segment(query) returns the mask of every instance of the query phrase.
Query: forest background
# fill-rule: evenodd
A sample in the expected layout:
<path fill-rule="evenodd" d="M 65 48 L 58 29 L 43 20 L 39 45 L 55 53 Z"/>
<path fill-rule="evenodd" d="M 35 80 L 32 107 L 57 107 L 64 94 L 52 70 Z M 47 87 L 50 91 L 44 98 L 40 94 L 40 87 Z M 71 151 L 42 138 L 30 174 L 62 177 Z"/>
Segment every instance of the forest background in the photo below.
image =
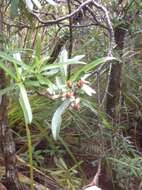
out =
<path fill-rule="evenodd" d="M 54 190 L 58 189 L 77 190 L 88 184 L 97 186 L 105 190 L 128 190 L 142 190 L 142 71 L 142 4 L 141 0 L 65 0 L 0 0 L 0 181 L 0 188 L 4 190 L 41 189 Z M 96 173 L 100 173 L 98 182 L 90 183 Z"/>

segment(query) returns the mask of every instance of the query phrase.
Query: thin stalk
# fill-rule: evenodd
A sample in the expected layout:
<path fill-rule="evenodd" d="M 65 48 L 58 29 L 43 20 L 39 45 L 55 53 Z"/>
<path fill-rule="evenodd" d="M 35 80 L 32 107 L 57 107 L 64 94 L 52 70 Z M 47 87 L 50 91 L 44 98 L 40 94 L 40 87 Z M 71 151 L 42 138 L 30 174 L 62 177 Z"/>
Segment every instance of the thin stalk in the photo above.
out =
<path fill-rule="evenodd" d="M 70 59 L 72 55 L 73 43 L 73 32 L 72 23 L 72 19 L 70 16 L 69 21 L 69 31 L 70 35 L 69 44 L 69 57 Z M 67 0 L 68 8 L 69 15 L 72 11 L 71 8 L 71 1 L 69 0 Z M 68 80 L 70 78 L 71 72 L 71 65 L 69 65 L 68 72 Z"/>
<path fill-rule="evenodd" d="M 32 141 L 29 127 L 27 123 L 26 124 L 26 131 L 28 143 L 28 147 L 29 157 L 30 171 L 30 177 L 31 181 L 30 186 L 31 190 L 34 190 L 34 185 L 33 170 L 33 163 L 32 148 Z"/>

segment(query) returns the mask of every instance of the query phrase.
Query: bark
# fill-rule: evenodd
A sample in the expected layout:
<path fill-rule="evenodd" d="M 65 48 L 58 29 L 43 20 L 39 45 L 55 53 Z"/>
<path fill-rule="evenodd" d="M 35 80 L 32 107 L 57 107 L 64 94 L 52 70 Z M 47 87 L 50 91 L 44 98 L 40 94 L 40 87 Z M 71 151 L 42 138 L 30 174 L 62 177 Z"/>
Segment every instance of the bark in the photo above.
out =
<path fill-rule="evenodd" d="M 121 78 L 122 68 L 123 64 L 117 61 L 118 62 L 113 63 L 112 66 L 109 78 L 108 92 L 106 102 L 106 113 L 108 114 L 109 118 L 111 118 L 114 122 L 117 121 L 117 107 L 119 103 L 119 99 L 121 91 Z M 124 45 L 124 40 L 126 31 L 125 27 L 127 26 L 120 25 L 116 27 L 114 31 L 115 35 L 115 42 L 117 46 L 116 49 L 120 56 L 121 58 Z"/>
<path fill-rule="evenodd" d="M 0 97 L 0 144 L 4 160 L 5 164 L 6 174 L 6 185 L 9 190 L 20 190 L 22 189 L 18 180 L 16 168 L 16 160 L 15 149 L 15 145 L 13 140 L 12 133 L 9 127 L 8 126 L 8 97 L 5 95 L 4 95 Z M 7 81 L 5 73 L 1 68 L 0 71 L 0 89 L 2 89 L 6 87 Z M 4 49 L 3 48 L 2 36 L 3 34 L 3 24 L 2 26 L 3 16 L 1 9 L 0 12 L 0 33 L 1 37 L 0 46 L 0 50 Z"/>

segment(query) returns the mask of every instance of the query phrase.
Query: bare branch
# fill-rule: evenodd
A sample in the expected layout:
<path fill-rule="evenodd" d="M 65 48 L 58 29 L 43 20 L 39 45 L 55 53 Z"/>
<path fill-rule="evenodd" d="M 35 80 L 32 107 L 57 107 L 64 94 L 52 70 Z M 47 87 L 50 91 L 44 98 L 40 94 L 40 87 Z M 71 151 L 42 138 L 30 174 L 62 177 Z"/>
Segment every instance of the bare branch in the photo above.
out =
<path fill-rule="evenodd" d="M 70 18 L 71 17 L 75 16 L 78 12 L 79 12 L 87 5 L 92 4 L 93 0 L 88 0 L 84 2 L 78 7 L 78 8 L 71 13 L 65 16 L 61 17 L 59 17 L 59 18 L 55 20 L 51 20 L 45 21 L 40 18 L 38 14 L 34 13 L 32 13 L 33 16 L 37 19 L 38 19 L 39 22 L 44 25 L 49 25 L 58 24 L 60 22 Z"/>
<path fill-rule="evenodd" d="M 106 8 L 95 1 L 93 0 L 93 3 L 96 7 L 104 12 L 107 23 L 106 23 L 109 30 L 110 37 L 110 41 L 108 55 L 111 56 L 112 55 L 112 51 L 114 47 L 115 42 L 114 37 L 114 31 L 110 20 L 108 12 Z"/>

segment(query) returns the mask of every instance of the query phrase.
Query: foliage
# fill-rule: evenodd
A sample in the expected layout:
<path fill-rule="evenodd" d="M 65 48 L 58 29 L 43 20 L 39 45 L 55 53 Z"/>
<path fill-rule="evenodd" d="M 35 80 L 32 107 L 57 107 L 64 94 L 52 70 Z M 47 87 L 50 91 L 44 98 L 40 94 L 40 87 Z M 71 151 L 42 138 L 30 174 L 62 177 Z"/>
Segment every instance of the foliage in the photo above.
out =
<path fill-rule="evenodd" d="M 142 103 L 141 99 L 142 83 L 141 72 L 142 74 L 141 60 L 142 44 L 140 43 L 141 39 L 141 19 L 142 15 L 141 8 L 142 4 L 140 0 L 132 1 L 102 1 L 102 5 L 95 1 L 60 1 L 48 0 L 44 1 L 40 0 L 11 0 L 9 4 L 7 1 L 2 1 L 3 6 L 0 7 L 0 13 L 3 12 L 3 19 L 4 31 L 0 38 L 0 42 L 3 41 L 3 47 L 0 52 L 0 70 L 5 71 L 7 82 L 0 90 L 0 96 L 7 95 L 9 100 L 8 105 L 8 116 L 9 126 L 13 131 L 17 154 L 27 162 L 30 160 L 31 188 L 33 190 L 34 178 L 37 177 L 33 170 L 35 166 L 40 172 L 51 176 L 63 187 L 74 190 L 79 188 L 87 183 L 86 178 L 90 179 L 95 174 L 97 161 L 101 156 L 102 160 L 102 170 L 101 185 L 107 181 L 111 181 L 113 189 L 141 189 L 142 184 L 141 161 L 141 147 Z M 116 120 L 109 117 L 106 113 L 105 107 L 108 83 L 108 79 L 110 75 L 110 64 L 117 66 L 118 62 L 122 66 L 121 82 L 122 80 L 119 102 L 116 108 L 117 116 Z M 112 43 L 118 34 L 117 28 L 120 31 L 125 31 L 124 43 L 119 41 L 124 46 L 122 50 Z M 111 29 L 111 23 L 115 31 L 114 37 Z M 97 6 L 91 2 L 98 3 Z M 29 151 L 29 158 L 26 156 Z M 110 25 L 108 16 L 110 16 Z M 114 75 L 114 81 L 117 80 Z M 52 57 L 54 60 L 52 64 Z"/>
<path fill-rule="evenodd" d="M 69 189 L 74 190 L 79 188 L 81 184 L 81 180 L 78 176 L 77 178 L 77 173 L 78 173 L 76 169 L 80 163 L 77 164 L 70 168 L 68 168 L 66 164 L 62 158 L 59 158 L 59 159 L 55 161 L 56 165 L 55 171 L 53 170 L 51 171 L 51 175 L 55 177 L 60 184 L 62 184 L 62 186 L 66 186 L 68 190 Z"/>

